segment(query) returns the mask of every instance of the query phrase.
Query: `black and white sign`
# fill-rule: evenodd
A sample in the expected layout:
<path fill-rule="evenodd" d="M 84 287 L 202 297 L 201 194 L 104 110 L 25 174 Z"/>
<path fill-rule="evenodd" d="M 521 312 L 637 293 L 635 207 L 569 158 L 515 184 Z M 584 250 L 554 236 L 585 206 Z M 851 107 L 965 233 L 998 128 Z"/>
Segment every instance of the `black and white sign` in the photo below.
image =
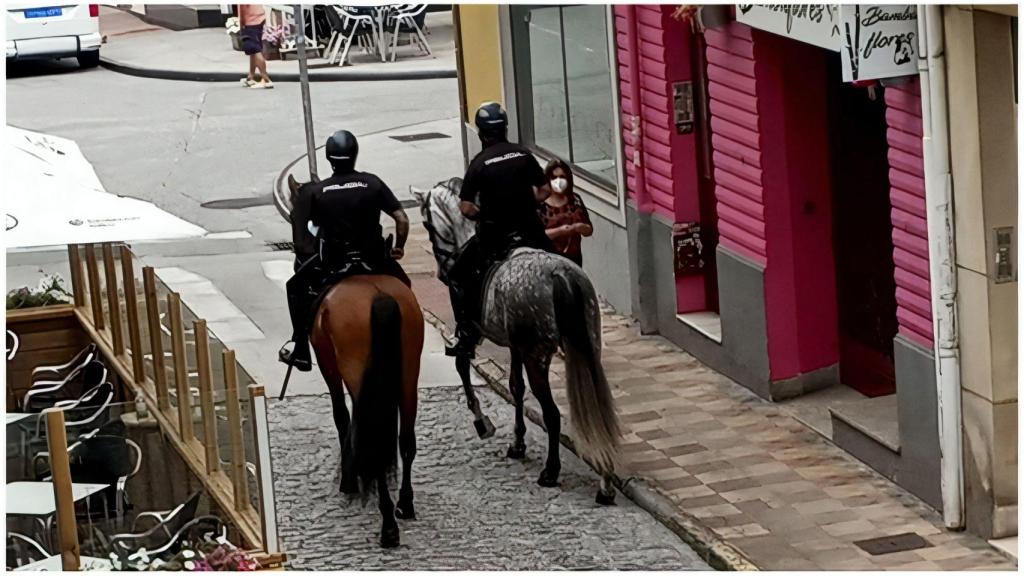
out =
<path fill-rule="evenodd" d="M 838 4 L 737 4 L 736 20 L 751 27 L 838 52 L 842 45 L 842 38 Z"/>
<path fill-rule="evenodd" d="M 841 54 L 842 60 L 843 78 L 846 82 L 912 75 L 917 73 L 917 52 L 918 42 L 916 5 L 841 5 L 840 10 L 843 38 Z"/>

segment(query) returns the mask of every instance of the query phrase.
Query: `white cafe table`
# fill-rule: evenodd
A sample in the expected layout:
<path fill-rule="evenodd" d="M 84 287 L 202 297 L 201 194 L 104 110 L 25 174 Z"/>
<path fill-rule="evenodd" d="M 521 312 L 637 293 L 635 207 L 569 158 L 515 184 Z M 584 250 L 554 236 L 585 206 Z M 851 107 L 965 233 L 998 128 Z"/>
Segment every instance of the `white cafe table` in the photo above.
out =
<path fill-rule="evenodd" d="M 28 413 L 6 413 L 6 425 L 9 426 L 27 418 L 35 416 L 38 416 L 38 414 Z"/>
<path fill-rule="evenodd" d="M 16 571 L 58 572 L 63 570 L 62 563 L 60 555 L 56 555 L 13 569 Z M 80 556 L 80 570 L 112 571 L 113 566 L 109 560 L 85 556 Z"/>
<path fill-rule="evenodd" d="M 56 513 L 56 506 L 52 482 L 14 482 L 6 485 L 6 516 L 22 516 L 44 518 Z M 73 498 L 75 502 L 85 499 L 107 488 L 108 484 L 82 484 L 74 483 L 72 487 Z"/>

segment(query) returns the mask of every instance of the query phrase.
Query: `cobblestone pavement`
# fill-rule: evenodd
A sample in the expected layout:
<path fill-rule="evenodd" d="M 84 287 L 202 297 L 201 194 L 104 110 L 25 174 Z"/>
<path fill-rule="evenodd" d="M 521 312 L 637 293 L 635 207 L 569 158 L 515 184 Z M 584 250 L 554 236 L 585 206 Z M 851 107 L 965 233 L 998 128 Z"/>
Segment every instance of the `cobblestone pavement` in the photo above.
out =
<path fill-rule="evenodd" d="M 365 507 L 338 492 L 340 453 L 328 395 L 292 397 L 273 404 L 270 411 L 272 447 L 279 524 L 290 568 L 308 570 L 384 569 L 395 570 L 535 570 L 582 569 L 709 570 L 708 566 L 672 532 L 620 494 L 616 506 L 602 507 L 594 502 L 599 480 L 587 465 L 563 448 L 561 488 L 541 488 L 535 483 L 543 464 L 547 433 L 528 422 L 528 455 L 525 461 L 507 460 L 504 454 L 512 429 L 512 408 L 487 388 L 478 388 L 479 399 L 499 430 L 492 439 L 477 439 L 460 388 L 421 388 L 417 431 L 418 453 L 413 470 L 417 521 L 400 521 L 402 546 L 385 552 L 376 545 L 381 520 L 373 498 Z"/>

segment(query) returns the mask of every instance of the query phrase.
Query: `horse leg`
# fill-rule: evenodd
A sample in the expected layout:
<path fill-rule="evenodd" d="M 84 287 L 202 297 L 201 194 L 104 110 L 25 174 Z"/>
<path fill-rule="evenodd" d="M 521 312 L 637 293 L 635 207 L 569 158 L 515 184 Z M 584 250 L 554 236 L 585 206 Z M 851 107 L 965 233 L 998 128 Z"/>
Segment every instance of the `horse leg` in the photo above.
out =
<path fill-rule="evenodd" d="M 514 400 L 515 410 L 514 443 L 508 448 L 507 457 L 511 459 L 525 459 L 526 451 L 525 436 L 526 428 L 524 417 L 524 406 L 525 384 L 522 373 L 523 367 L 522 360 L 518 352 L 512 347 L 511 356 L 511 369 L 509 379 L 509 388 Z"/>
<path fill-rule="evenodd" d="M 609 473 L 603 473 L 601 479 L 599 492 L 596 497 L 596 503 L 603 505 L 614 505 L 616 493 L 612 478 Z"/>
<path fill-rule="evenodd" d="M 380 546 L 384 548 L 390 548 L 397 547 L 400 542 L 399 528 L 395 516 L 395 512 L 388 485 L 386 472 L 379 474 L 377 481 L 379 500 L 379 510 L 382 516 L 382 524 L 380 540 Z"/>
<path fill-rule="evenodd" d="M 545 487 L 554 487 L 558 485 L 558 478 L 560 471 L 560 460 L 559 456 L 560 440 L 560 413 L 551 393 L 548 374 L 551 358 L 550 353 L 540 357 L 526 357 L 525 364 L 531 390 L 541 405 L 543 414 L 543 420 L 548 433 L 548 453 L 545 467 L 538 480 L 538 484 Z"/>
<path fill-rule="evenodd" d="M 334 351 L 330 340 L 323 341 L 319 334 L 315 332 L 313 340 L 314 349 L 321 372 L 328 386 L 331 398 L 334 418 L 339 437 L 341 449 L 341 473 L 340 492 L 347 494 L 359 493 L 358 484 L 353 468 L 354 460 L 349 436 L 350 422 L 350 416 L 345 400 L 345 389 L 343 381 L 338 371 Z"/>
<path fill-rule="evenodd" d="M 415 511 L 413 503 L 413 492 L 411 484 L 411 468 L 416 455 L 416 441 L 414 428 L 416 412 L 416 399 L 414 394 L 411 401 L 406 397 L 401 406 L 401 424 L 399 442 L 399 449 L 402 462 L 402 481 L 395 515 L 401 520 L 415 520 Z"/>
<path fill-rule="evenodd" d="M 480 438 L 484 439 L 492 437 L 495 433 L 495 428 L 489 417 L 483 414 L 471 382 L 470 375 L 471 364 L 469 356 L 459 355 L 456 359 L 456 368 L 461 380 L 467 400 L 468 408 L 474 413 L 474 425 Z"/>
<path fill-rule="evenodd" d="M 345 394 L 342 386 L 338 386 L 339 392 L 331 394 L 335 423 L 339 434 L 341 449 L 341 470 L 340 491 L 345 494 L 355 494 L 359 492 L 358 484 L 353 466 L 354 460 L 351 439 L 349 435 L 350 423 L 349 412 L 345 402 Z"/>

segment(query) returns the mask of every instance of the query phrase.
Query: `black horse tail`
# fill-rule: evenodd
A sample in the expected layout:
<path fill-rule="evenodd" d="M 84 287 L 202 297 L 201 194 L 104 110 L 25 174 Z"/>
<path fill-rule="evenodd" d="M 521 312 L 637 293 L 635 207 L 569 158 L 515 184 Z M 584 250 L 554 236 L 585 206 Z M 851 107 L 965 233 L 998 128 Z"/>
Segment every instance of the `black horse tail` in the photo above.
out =
<path fill-rule="evenodd" d="M 353 412 L 352 442 L 356 474 L 360 481 L 360 489 L 364 500 L 368 497 L 375 482 L 381 480 L 386 481 L 394 473 L 396 465 L 398 437 L 398 409 L 402 373 L 401 310 L 396 300 L 388 295 L 381 294 L 374 299 L 371 309 L 371 347 L 358 397 L 354 399 Z"/>
<path fill-rule="evenodd" d="M 614 472 L 620 435 L 619 424 L 610 388 L 601 363 L 600 318 L 592 288 L 585 291 L 587 279 L 580 275 L 556 274 L 553 287 L 556 323 L 561 339 L 561 345 L 566 355 L 566 378 L 571 420 L 577 432 L 577 446 L 587 456 L 602 474 Z"/>

